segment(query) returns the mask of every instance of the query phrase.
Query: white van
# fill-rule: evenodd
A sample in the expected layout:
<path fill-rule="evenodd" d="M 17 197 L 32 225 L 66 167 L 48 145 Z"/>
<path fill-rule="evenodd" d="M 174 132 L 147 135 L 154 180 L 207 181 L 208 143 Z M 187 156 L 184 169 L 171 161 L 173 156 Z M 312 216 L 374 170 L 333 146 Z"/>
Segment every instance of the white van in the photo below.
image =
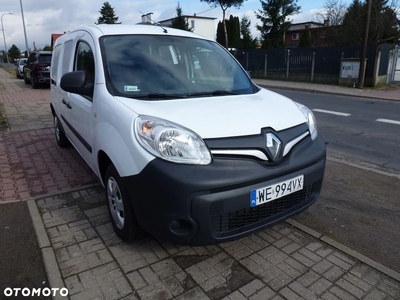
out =
<path fill-rule="evenodd" d="M 140 227 L 155 237 L 176 243 L 198 245 L 213 244 L 242 237 L 283 220 L 306 209 L 318 198 L 322 184 L 325 166 L 325 144 L 318 135 L 314 116 L 308 108 L 289 99 L 255 85 L 244 70 L 225 48 L 213 41 L 189 32 L 153 25 L 98 25 L 75 30 L 58 38 L 54 47 L 51 69 L 51 109 L 53 114 L 56 140 L 60 148 L 72 144 L 96 174 L 105 188 L 106 199 L 114 229 L 123 240 L 133 240 Z"/>

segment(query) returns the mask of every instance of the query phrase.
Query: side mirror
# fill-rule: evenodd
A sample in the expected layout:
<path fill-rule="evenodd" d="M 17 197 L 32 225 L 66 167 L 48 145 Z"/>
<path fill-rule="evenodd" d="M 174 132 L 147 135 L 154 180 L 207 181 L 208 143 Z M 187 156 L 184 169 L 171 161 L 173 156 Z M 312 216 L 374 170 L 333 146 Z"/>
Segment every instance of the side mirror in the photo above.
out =
<path fill-rule="evenodd" d="M 93 85 L 87 85 L 86 82 L 86 72 L 84 71 L 72 71 L 74 72 L 69 72 L 65 74 L 61 77 L 60 86 L 63 90 L 68 91 L 66 92 L 74 93 L 91 97 L 93 96 Z"/>

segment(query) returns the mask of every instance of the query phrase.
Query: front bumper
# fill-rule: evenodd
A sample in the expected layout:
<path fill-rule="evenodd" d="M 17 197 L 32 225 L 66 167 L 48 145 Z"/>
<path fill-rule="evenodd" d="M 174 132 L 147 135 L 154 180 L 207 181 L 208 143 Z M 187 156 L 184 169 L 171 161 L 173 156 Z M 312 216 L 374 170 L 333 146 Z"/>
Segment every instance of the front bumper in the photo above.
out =
<path fill-rule="evenodd" d="M 136 217 L 140 226 L 155 237 L 179 244 L 203 245 L 214 244 L 242 237 L 251 234 L 257 230 L 270 226 L 306 209 L 318 198 L 322 185 L 325 167 L 325 144 L 320 137 L 313 141 L 308 137 L 301 142 L 278 164 L 269 166 L 253 159 L 243 158 L 231 158 L 215 157 L 212 163 L 207 166 L 184 165 L 172 163 L 159 159 L 152 160 L 140 174 L 123 178 L 131 198 Z M 250 190 L 261 188 L 304 174 L 304 186 L 303 190 L 255 207 L 250 207 Z"/>

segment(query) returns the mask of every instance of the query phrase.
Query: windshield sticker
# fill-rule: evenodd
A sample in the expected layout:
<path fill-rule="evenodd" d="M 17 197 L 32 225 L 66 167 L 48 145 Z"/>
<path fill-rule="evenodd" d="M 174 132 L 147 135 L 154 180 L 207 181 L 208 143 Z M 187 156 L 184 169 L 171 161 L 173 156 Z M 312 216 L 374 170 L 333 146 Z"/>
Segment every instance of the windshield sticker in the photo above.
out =
<path fill-rule="evenodd" d="M 124 91 L 127 92 L 136 92 L 141 90 L 137 87 L 139 86 L 130 86 L 126 85 L 125 87 L 124 85 Z"/>

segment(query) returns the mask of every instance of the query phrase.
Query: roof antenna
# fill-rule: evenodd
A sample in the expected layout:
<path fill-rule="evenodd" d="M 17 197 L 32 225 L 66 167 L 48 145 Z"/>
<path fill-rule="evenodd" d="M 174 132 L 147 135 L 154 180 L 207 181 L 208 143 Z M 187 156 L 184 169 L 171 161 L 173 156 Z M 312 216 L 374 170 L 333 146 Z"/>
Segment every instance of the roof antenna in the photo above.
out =
<path fill-rule="evenodd" d="M 147 24 L 147 20 L 150 20 L 155 25 L 160 26 L 158 27 L 162 28 L 164 33 L 168 33 L 168 31 L 162 26 L 160 24 L 153 21 L 150 16 L 153 13 L 144 14 L 143 12 L 139 11 L 142 15 L 142 22 L 146 22 Z"/>

